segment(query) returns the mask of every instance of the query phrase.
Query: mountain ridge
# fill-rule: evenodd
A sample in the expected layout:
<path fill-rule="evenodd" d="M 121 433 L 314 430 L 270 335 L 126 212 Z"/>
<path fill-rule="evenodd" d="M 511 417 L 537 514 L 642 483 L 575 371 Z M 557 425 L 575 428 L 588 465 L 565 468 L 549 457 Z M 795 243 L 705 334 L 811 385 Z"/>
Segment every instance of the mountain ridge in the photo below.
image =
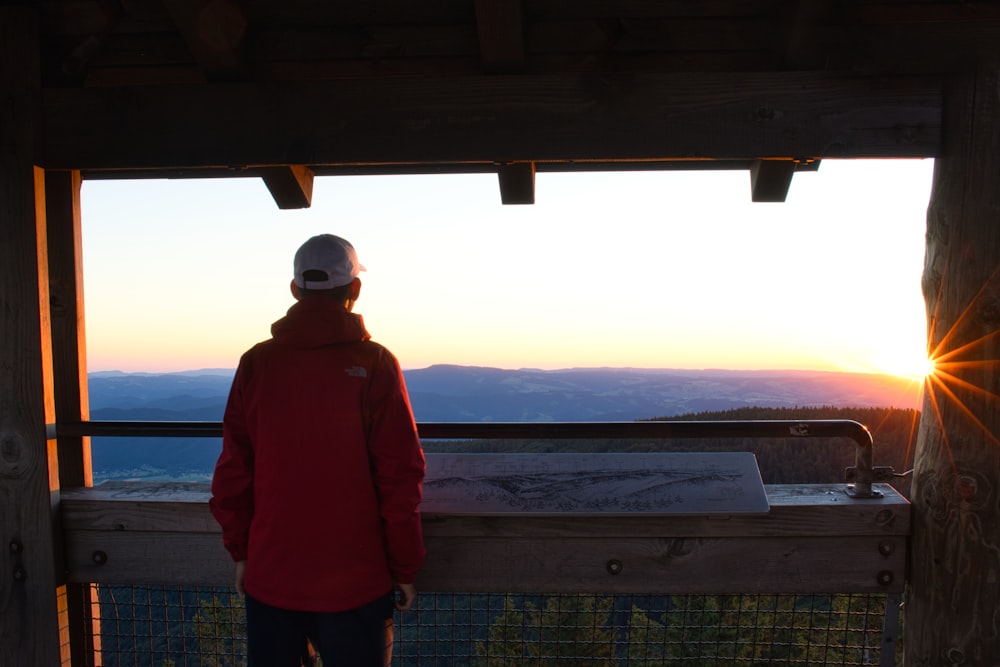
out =
<path fill-rule="evenodd" d="M 920 386 L 912 380 L 890 376 L 831 371 L 780 370 L 666 369 L 587 367 L 551 370 L 519 369 L 443 364 L 403 371 L 417 421 L 574 421 L 631 420 L 748 406 L 785 407 L 826 405 L 860 407 L 917 407 Z M 103 410 L 116 409 L 118 419 L 128 418 L 120 411 L 157 409 L 183 413 L 194 410 L 203 416 L 217 406 L 220 421 L 234 369 L 202 369 L 167 373 L 100 372 L 88 374 L 91 417 L 100 420 Z"/>
<path fill-rule="evenodd" d="M 805 409 L 811 407 L 916 407 L 918 392 L 916 383 L 895 377 L 820 371 L 746 371 L 666 369 L 580 368 L 559 370 L 507 369 L 472 366 L 438 365 L 404 372 L 417 422 L 571 422 L 632 421 L 749 407 Z M 152 373 L 101 372 L 89 374 L 90 418 L 96 421 L 221 421 L 234 369 L 205 369 L 192 372 Z M 221 439 L 96 437 L 91 440 L 95 478 L 208 480 L 221 447 Z"/>

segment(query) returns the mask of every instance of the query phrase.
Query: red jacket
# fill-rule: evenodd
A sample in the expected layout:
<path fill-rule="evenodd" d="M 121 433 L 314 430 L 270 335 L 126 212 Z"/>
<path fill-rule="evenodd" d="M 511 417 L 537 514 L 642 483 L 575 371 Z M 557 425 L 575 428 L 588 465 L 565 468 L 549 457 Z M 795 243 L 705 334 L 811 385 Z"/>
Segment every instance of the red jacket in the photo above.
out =
<path fill-rule="evenodd" d="M 247 560 L 245 590 L 254 598 L 271 606 L 304 611 L 340 611 L 364 604 L 391 590 L 392 582 L 411 583 L 425 558 L 419 510 L 425 464 L 400 367 L 391 352 L 371 341 L 361 318 L 327 298 L 310 296 L 290 307 L 287 316 L 272 325 L 272 338 L 245 352 L 240 361 L 225 410 L 223 449 L 214 471 L 210 509 L 223 529 L 224 544 L 234 560 Z"/>

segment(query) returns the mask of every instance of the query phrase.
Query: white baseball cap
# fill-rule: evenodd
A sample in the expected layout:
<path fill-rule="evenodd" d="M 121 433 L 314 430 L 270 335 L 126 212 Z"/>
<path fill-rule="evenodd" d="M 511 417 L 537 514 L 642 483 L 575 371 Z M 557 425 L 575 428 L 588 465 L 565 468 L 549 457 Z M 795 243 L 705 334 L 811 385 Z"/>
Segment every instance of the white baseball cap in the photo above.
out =
<path fill-rule="evenodd" d="M 297 251 L 294 258 L 294 282 L 299 288 L 320 290 L 338 287 L 349 284 L 365 268 L 359 263 L 355 249 L 347 240 L 331 234 L 321 234 L 308 239 Z M 316 271 L 325 275 L 325 279 L 306 279 L 304 275 L 307 271 Z"/>

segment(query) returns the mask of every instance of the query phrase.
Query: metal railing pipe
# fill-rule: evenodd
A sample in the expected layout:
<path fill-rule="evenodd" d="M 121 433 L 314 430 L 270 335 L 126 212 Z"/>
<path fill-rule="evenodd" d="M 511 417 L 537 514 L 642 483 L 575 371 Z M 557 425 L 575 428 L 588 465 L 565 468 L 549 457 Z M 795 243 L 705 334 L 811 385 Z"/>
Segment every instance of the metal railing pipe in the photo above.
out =
<path fill-rule="evenodd" d="M 874 491 L 873 440 L 868 428 L 854 420 L 747 420 L 743 421 L 653 421 L 631 422 L 480 422 L 418 423 L 418 433 L 424 439 L 679 439 L 708 438 L 823 438 L 842 437 L 852 440 L 856 448 L 856 465 L 849 472 L 852 483 L 851 495 L 860 498 L 876 497 L 881 495 Z M 84 421 L 48 425 L 48 437 L 222 437 L 222 424 L 218 422 Z"/>

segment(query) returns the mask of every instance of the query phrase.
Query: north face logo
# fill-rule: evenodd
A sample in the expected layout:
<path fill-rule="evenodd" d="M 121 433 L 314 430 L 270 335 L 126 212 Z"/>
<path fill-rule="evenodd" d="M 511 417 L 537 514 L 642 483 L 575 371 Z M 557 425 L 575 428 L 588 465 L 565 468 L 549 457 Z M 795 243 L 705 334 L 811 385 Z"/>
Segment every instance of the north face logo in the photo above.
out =
<path fill-rule="evenodd" d="M 367 372 L 365 368 L 360 366 L 355 366 L 350 368 L 345 369 L 345 373 L 347 376 L 354 377 L 367 378 Z"/>

